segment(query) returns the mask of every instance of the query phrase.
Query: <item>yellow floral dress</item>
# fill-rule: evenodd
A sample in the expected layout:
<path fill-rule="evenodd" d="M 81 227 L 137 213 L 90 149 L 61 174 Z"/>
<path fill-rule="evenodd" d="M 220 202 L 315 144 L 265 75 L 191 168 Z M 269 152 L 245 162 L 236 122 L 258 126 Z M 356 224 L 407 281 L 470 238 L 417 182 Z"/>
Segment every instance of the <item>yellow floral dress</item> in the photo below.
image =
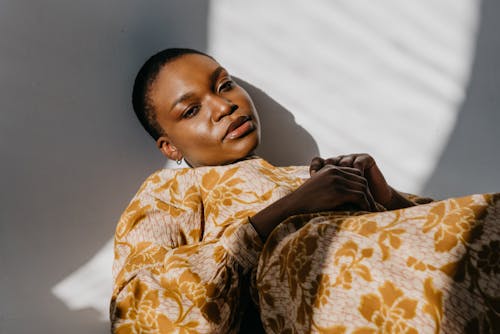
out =
<path fill-rule="evenodd" d="M 260 157 L 224 166 L 174 170 L 166 169 L 154 173 L 145 181 L 121 217 L 116 228 L 113 267 L 114 286 L 110 309 L 113 333 L 238 333 L 243 313 L 249 302 L 248 279 L 250 271 L 256 266 L 263 243 L 247 218 L 296 189 L 308 176 L 308 167 L 274 167 Z"/>
<path fill-rule="evenodd" d="M 114 287 L 110 309 L 113 333 L 235 333 L 244 331 L 257 334 L 259 329 L 268 333 L 344 333 L 357 334 L 388 333 L 500 333 L 500 194 L 482 194 L 436 201 L 405 194 L 419 206 L 384 212 L 335 211 L 293 216 L 276 226 L 264 245 L 247 218 L 294 190 L 308 178 L 308 167 L 275 167 L 258 157 L 225 166 L 157 171 L 146 180 L 120 219 L 115 233 Z M 257 304 L 257 317 L 248 317 L 253 304 Z"/>
<path fill-rule="evenodd" d="M 489 334 L 500 333 L 500 194 L 479 194 L 429 203 L 404 209 L 374 213 L 358 212 L 332 212 L 293 216 L 284 221 L 271 233 L 261 253 L 255 275 L 254 293 L 258 295 L 261 320 L 267 333 L 348 333 L 352 334 L 481 333 Z"/>

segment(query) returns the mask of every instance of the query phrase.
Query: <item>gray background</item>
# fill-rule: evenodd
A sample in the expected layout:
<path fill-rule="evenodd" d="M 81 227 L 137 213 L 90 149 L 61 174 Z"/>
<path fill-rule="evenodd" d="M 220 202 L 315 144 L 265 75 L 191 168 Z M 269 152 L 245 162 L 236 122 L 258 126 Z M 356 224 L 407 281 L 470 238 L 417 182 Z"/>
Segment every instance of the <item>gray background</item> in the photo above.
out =
<path fill-rule="evenodd" d="M 0 333 L 106 333 L 109 325 L 96 321 L 96 314 L 92 310 L 72 312 L 49 292 L 51 287 L 88 260 L 113 234 L 116 220 L 146 175 L 160 167 L 164 161 L 134 118 L 129 101 L 130 90 L 135 73 L 146 57 L 163 47 L 186 46 L 206 50 L 208 1 L 140 1 L 126 0 L 52 1 L 0 0 L 0 186 Z M 500 103 L 500 41 L 498 37 L 500 2 L 483 0 L 476 54 L 466 100 L 461 109 L 456 127 L 436 169 L 423 194 L 441 198 L 471 193 L 500 191 L 499 163 L 500 115 L 497 110 Z"/>
<path fill-rule="evenodd" d="M 130 91 L 135 73 L 147 57 L 166 46 L 187 46 L 202 49 L 207 47 L 207 1 L 163 1 L 103 0 L 77 1 L 49 0 L 34 1 L 18 0 L 0 0 L 0 135 L 1 165 L 0 222 L 0 333 L 108 333 L 108 323 L 98 322 L 95 311 L 72 312 L 49 291 L 53 286 L 88 260 L 113 234 L 117 219 L 145 177 L 164 163 L 152 140 L 147 137 L 134 117 L 130 104 Z"/>
<path fill-rule="evenodd" d="M 433 174 L 428 181 L 423 191 L 424 194 L 440 198 L 485 192 L 500 192 L 500 34 L 500 23 L 499 19 L 500 11 L 500 2 L 492 0 L 482 1 L 479 28 L 476 44 L 475 56 L 465 102 L 460 109 L 456 125 L 442 156 Z"/>

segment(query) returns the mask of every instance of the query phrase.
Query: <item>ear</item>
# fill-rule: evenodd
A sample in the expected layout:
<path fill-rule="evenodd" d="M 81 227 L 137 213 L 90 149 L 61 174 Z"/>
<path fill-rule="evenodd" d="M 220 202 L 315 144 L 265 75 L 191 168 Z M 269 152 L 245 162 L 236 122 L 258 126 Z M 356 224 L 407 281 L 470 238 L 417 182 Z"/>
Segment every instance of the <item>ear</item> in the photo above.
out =
<path fill-rule="evenodd" d="M 168 137 L 164 135 L 164 136 L 159 137 L 156 142 L 158 148 L 162 153 L 163 155 L 169 159 L 174 160 L 179 160 L 183 158 L 183 156 L 181 152 L 174 146 Z"/>

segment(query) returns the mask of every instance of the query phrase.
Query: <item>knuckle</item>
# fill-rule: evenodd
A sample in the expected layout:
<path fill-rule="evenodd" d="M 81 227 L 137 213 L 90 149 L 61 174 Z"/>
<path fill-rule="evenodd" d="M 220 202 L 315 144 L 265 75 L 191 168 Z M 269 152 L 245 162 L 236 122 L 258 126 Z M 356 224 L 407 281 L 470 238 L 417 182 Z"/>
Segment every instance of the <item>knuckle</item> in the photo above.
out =
<path fill-rule="evenodd" d="M 332 175 L 337 175 L 338 173 L 338 168 L 334 166 L 330 165 L 325 166 L 326 170 L 327 169 L 326 171 L 328 174 L 334 176 Z"/>
<path fill-rule="evenodd" d="M 357 168 L 353 168 L 352 171 L 353 173 L 358 175 L 361 176 L 361 173 L 359 169 Z"/>

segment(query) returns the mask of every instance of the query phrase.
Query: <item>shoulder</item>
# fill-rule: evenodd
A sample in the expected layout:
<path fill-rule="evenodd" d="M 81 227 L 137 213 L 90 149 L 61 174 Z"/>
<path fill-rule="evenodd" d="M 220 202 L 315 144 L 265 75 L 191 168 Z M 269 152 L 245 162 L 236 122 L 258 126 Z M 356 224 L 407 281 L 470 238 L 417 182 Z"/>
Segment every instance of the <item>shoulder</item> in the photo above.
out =
<path fill-rule="evenodd" d="M 116 237 L 120 238 L 126 235 L 135 226 L 146 217 L 152 215 L 165 214 L 176 217 L 185 212 L 197 211 L 199 208 L 199 194 L 196 179 L 192 170 L 188 168 L 183 169 L 162 169 L 155 172 L 146 178 L 122 214 L 118 222 L 116 232 Z"/>
<path fill-rule="evenodd" d="M 256 160 L 256 164 L 258 167 L 259 172 L 265 175 L 272 175 L 286 177 L 288 178 L 293 177 L 291 178 L 305 179 L 309 178 L 309 166 L 293 165 L 295 166 L 275 166 L 270 163 L 264 159 L 260 158 Z"/>
<path fill-rule="evenodd" d="M 183 168 L 181 169 L 161 169 L 154 172 L 145 179 L 133 198 L 131 202 L 138 201 L 150 204 L 161 202 L 171 202 L 172 200 L 176 202 L 184 197 L 187 191 L 196 192 L 198 182 L 196 175 L 195 170 L 191 168 Z"/>

